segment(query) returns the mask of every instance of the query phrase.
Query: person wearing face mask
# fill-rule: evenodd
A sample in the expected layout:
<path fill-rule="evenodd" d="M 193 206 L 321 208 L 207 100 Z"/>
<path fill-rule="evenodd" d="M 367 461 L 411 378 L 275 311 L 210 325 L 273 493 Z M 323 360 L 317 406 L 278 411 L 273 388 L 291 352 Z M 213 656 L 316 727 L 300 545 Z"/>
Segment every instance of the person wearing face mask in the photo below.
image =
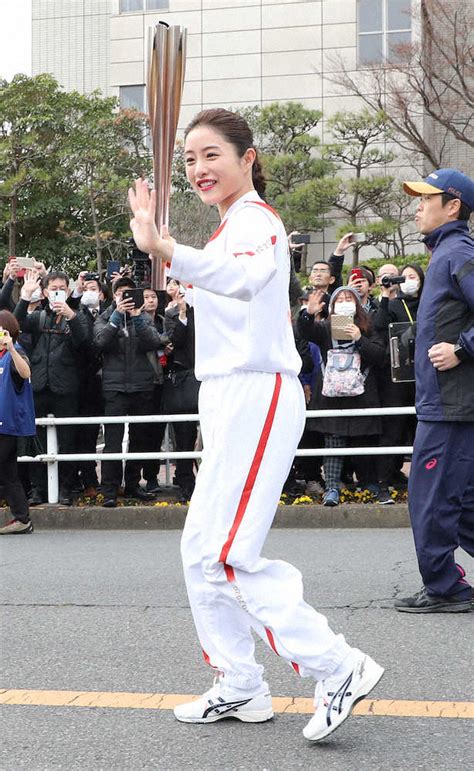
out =
<path fill-rule="evenodd" d="M 121 277 L 113 282 L 113 303 L 94 322 L 94 343 L 103 360 L 102 377 L 105 415 L 148 415 L 154 413 L 155 370 L 147 354 L 154 353 L 160 348 L 160 336 L 150 316 L 144 312 L 144 306 L 137 307 L 133 298 L 124 296 L 125 290 L 137 289 L 135 283 L 131 278 Z M 122 461 L 106 460 L 108 453 L 121 452 L 124 430 L 123 423 L 105 425 L 104 459 L 101 464 L 102 475 L 101 484 L 105 508 L 117 507 L 117 496 L 122 483 L 123 474 Z M 140 484 L 142 462 L 138 460 L 128 460 L 125 466 L 125 496 L 150 501 L 155 495 L 147 492 Z M 148 452 L 148 434 L 141 423 L 131 423 L 129 430 L 129 452 Z"/>
<path fill-rule="evenodd" d="M 40 285 L 40 278 L 36 269 L 26 272 L 20 299 L 14 313 L 23 331 L 32 335 L 31 357 L 32 383 L 37 417 L 43 417 L 51 413 L 57 417 L 77 417 L 83 352 L 87 353 L 91 332 L 84 314 L 74 311 L 67 302 L 70 292 L 68 275 L 62 271 L 50 271 L 43 280 L 43 292 L 46 302 L 45 307 L 27 313 L 32 297 Z M 30 495 L 30 505 L 37 505 L 47 500 L 46 464 L 34 463 L 30 472 L 32 487 Z M 73 501 L 72 492 L 75 474 L 74 465 L 70 462 L 60 463 L 60 504 L 71 505 Z M 74 453 L 76 449 L 76 432 L 74 426 L 66 425 L 57 428 L 59 453 Z M 41 446 L 46 448 L 46 430 L 42 426 L 38 431 L 38 439 Z"/>
<path fill-rule="evenodd" d="M 383 406 L 389 407 L 402 406 L 413 406 L 415 402 L 415 383 L 407 382 L 393 383 L 391 376 L 390 359 L 388 351 L 388 330 L 391 323 L 406 322 L 415 323 L 424 283 L 424 271 L 417 263 L 410 263 L 402 268 L 401 275 L 406 279 L 400 286 L 398 296 L 393 296 L 393 286 L 388 287 L 381 285 L 381 296 L 379 308 L 374 316 L 374 328 L 385 337 L 387 348 L 386 362 L 379 372 L 379 390 Z M 412 446 L 416 428 L 416 419 L 412 416 L 399 415 L 382 417 L 381 446 Z M 390 454 L 377 457 L 379 489 L 377 502 L 385 506 L 393 503 L 390 488 L 405 481 L 400 469 L 400 463 L 404 457 Z"/>
<path fill-rule="evenodd" d="M 424 284 L 424 270 L 416 263 L 410 263 L 402 268 L 401 273 L 405 280 L 400 286 L 399 296 L 393 297 L 393 287 L 381 286 L 381 295 L 380 304 L 374 318 L 374 326 L 377 331 L 383 332 L 387 330 L 388 324 L 397 322 L 408 321 L 412 322 L 416 321 L 417 312 Z"/>
<path fill-rule="evenodd" d="M 0 293 L 0 309 L 6 309 L 13 312 L 20 295 L 22 282 L 26 271 L 18 265 L 16 258 L 11 258 L 5 266 L 3 273 L 3 283 Z M 44 263 L 34 260 L 33 264 L 33 268 L 42 279 L 48 274 Z"/>
<path fill-rule="evenodd" d="M 93 325 L 97 316 L 105 310 L 105 297 L 99 274 L 82 270 L 77 278 L 75 287 L 67 301 L 70 306 L 86 318 L 90 332 L 89 343 L 87 349 L 83 351 L 81 367 L 79 373 L 81 385 L 79 393 L 78 417 L 89 417 L 104 414 L 101 371 L 102 367 L 102 357 L 93 344 Z M 97 494 L 98 480 L 95 461 L 83 461 L 76 464 L 76 487 L 87 497 L 95 498 Z M 97 445 L 100 424 L 84 424 L 76 427 L 77 453 L 95 453 Z"/>
<path fill-rule="evenodd" d="M 297 323 L 301 337 L 318 344 L 324 365 L 327 365 L 328 351 L 336 349 L 348 352 L 359 352 L 361 361 L 361 371 L 364 377 L 364 392 L 360 395 L 331 397 L 323 395 L 323 371 L 319 375 L 309 408 L 318 410 L 331 409 L 350 409 L 376 407 L 380 405 L 377 387 L 376 368 L 384 362 L 384 342 L 372 329 L 370 317 L 362 308 L 359 295 L 355 288 L 346 286 L 335 290 L 330 302 L 328 319 L 320 320 L 320 314 L 324 307 L 323 294 L 315 292 L 310 295 L 306 310 L 301 313 Z M 350 446 L 369 446 L 377 444 L 381 428 L 380 419 L 376 417 L 323 417 L 310 420 L 312 429 L 323 434 L 326 448 L 340 448 Z M 343 457 L 327 456 L 324 460 L 325 490 L 323 504 L 327 506 L 339 505 Z M 332 315 L 350 316 L 353 320 L 346 329 L 351 339 L 347 341 L 332 339 L 331 320 Z M 364 461 L 364 456 L 355 456 L 353 461 L 359 483 L 364 487 L 375 482 L 373 471 Z"/>

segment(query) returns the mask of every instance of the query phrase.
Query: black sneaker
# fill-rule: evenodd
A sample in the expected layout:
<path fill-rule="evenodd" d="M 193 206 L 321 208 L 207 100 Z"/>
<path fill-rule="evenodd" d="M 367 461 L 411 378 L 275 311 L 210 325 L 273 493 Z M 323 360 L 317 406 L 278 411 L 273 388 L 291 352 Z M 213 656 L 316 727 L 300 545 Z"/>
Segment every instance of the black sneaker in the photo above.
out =
<path fill-rule="evenodd" d="M 30 506 L 40 505 L 47 501 L 47 497 L 40 489 L 36 488 L 32 488 L 28 496 L 28 502 Z"/>
<path fill-rule="evenodd" d="M 124 497 L 129 498 L 135 498 L 146 501 L 150 501 L 156 497 L 154 493 L 150 493 L 138 485 L 134 489 L 125 488 L 124 493 Z"/>
<path fill-rule="evenodd" d="M 59 504 L 63 506 L 71 506 L 73 503 L 73 496 L 71 491 L 67 490 L 61 490 L 59 496 Z"/>
<path fill-rule="evenodd" d="M 162 490 L 161 489 L 160 485 L 156 479 L 152 480 L 147 480 L 145 487 L 145 492 L 154 495 L 160 492 Z"/>
<path fill-rule="evenodd" d="M 377 497 L 377 503 L 381 505 L 393 505 L 394 501 L 388 488 L 389 487 L 381 487 L 379 493 Z"/>
<path fill-rule="evenodd" d="M 429 595 L 424 586 L 418 593 L 412 596 L 398 599 L 394 603 L 395 609 L 400 612 L 423 613 L 453 613 L 468 612 L 474 609 L 470 599 L 460 598 L 455 595 L 445 596 Z"/>
<path fill-rule="evenodd" d="M 108 508 L 112 508 L 117 507 L 117 500 L 115 496 L 108 495 L 110 496 L 105 496 L 102 506 Z"/>

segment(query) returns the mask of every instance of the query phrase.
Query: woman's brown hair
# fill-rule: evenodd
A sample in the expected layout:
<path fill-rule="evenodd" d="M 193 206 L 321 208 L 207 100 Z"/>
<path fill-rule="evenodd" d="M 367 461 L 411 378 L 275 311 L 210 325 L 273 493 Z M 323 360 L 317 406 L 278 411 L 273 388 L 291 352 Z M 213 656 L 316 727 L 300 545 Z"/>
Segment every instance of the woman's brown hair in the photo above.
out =
<path fill-rule="evenodd" d="M 204 110 L 197 114 L 185 129 L 185 139 L 191 131 L 199 126 L 209 126 L 219 133 L 224 139 L 235 147 L 238 156 L 242 159 L 247 149 L 251 148 L 255 150 L 256 155 L 252 168 L 252 182 L 258 194 L 264 198 L 266 183 L 262 168 L 254 142 L 252 132 L 248 124 L 243 117 L 236 113 L 220 108 Z"/>
<path fill-rule="evenodd" d="M 8 331 L 14 343 L 17 341 L 20 331 L 20 327 L 18 322 L 15 316 L 10 312 L 6 310 L 0 310 L 0 327 Z"/>

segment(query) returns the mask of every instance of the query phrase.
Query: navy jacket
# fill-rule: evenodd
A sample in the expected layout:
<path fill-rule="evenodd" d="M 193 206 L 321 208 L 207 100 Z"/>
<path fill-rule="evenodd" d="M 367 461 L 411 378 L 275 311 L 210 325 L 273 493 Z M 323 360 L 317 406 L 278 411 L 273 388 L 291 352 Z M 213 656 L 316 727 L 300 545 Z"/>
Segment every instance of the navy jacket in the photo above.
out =
<path fill-rule="evenodd" d="M 424 421 L 474 421 L 474 242 L 469 233 L 467 222 L 456 221 L 444 224 L 425 237 L 424 241 L 432 253 L 418 310 L 415 357 L 416 407 L 418 419 Z M 469 358 L 450 370 L 440 372 L 433 367 L 428 357 L 428 348 L 439 342 L 462 344 Z"/>

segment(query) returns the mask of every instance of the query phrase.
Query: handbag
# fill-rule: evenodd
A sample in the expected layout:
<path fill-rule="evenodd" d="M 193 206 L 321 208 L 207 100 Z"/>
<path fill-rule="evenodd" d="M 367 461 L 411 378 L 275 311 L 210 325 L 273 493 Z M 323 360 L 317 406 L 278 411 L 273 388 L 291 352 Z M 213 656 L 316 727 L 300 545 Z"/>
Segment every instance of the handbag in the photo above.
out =
<path fill-rule="evenodd" d="M 361 371 L 361 358 L 359 352 L 353 352 L 337 349 L 329 349 L 327 355 L 327 360 L 324 372 L 322 391 L 323 395 L 329 397 L 358 396 L 364 393 L 365 387 L 366 371 L 365 376 Z"/>
<path fill-rule="evenodd" d="M 198 413 L 198 398 L 200 383 L 196 378 L 193 370 L 172 370 L 166 375 L 163 385 L 163 414 L 175 414 Z"/>

